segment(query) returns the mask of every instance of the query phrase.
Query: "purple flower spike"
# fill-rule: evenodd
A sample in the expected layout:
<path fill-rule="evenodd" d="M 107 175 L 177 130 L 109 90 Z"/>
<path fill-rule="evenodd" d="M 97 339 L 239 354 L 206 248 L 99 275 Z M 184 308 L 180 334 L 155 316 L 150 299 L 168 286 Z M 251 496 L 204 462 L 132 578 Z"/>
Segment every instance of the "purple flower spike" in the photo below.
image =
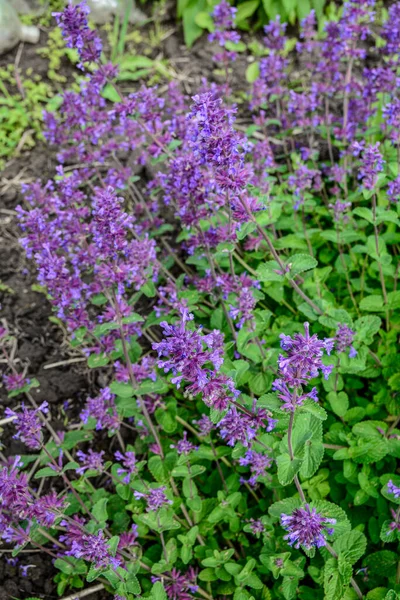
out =
<path fill-rule="evenodd" d="M 89 449 L 87 454 L 80 450 L 76 453 L 79 460 L 82 466 L 75 470 L 79 475 L 83 475 L 87 469 L 92 469 L 102 473 L 104 466 L 103 456 L 105 453 L 104 451 L 96 452 L 91 449 Z"/>
<path fill-rule="evenodd" d="M 136 462 L 136 457 L 134 452 L 128 451 L 123 455 L 119 450 L 115 454 L 115 458 L 122 463 L 123 467 L 118 469 L 117 473 L 120 477 L 124 475 L 123 482 L 127 484 L 130 482 L 131 475 L 135 475 L 138 471 Z"/>
<path fill-rule="evenodd" d="M 349 357 L 353 358 L 357 356 L 357 352 L 353 346 L 352 347 L 352 342 L 355 335 L 355 332 L 350 329 L 346 324 L 340 324 L 336 332 L 335 339 L 335 345 L 338 352 L 343 352 L 349 349 Z"/>
<path fill-rule="evenodd" d="M 167 498 L 165 494 L 166 486 L 163 486 L 159 488 L 152 488 L 143 493 L 138 491 L 134 491 L 134 497 L 138 500 L 143 498 L 145 501 L 147 506 L 146 507 L 147 512 L 159 510 L 163 506 L 172 504 L 172 501 Z"/>
<path fill-rule="evenodd" d="M 268 455 L 258 453 L 252 450 L 248 450 L 245 455 L 239 459 L 239 464 L 242 466 L 250 466 L 251 476 L 248 482 L 253 487 L 257 482 L 258 478 L 265 476 L 265 472 L 271 465 L 273 461 Z"/>
<path fill-rule="evenodd" d="M 225 46 L 226 42 L 238 43 L 240 41 L 240 37 L 238 33 L 234 31 L 228 31 L 235 28 L 234 21 L 237 9 L 231 6 L 226 0 L 222 0 L 214 9 L 212 16 L 214 23 L 215 29 L 208 37 L 208 41 L 212 42 L 216 41 L 221 47 Z"/>
<path fill-rule="evenodd" d="M 115 569 L 120 565 L 120 560 L 111 556 L 110 551 L 102 530 L 99 530 L 97 534 L 84 533 L 84 532 L 74 527 L 73 536 L 71 539 L 70 549 L 64 553 L 67 555 L 73 556 L 76 558 L 81 558 L 93 564 L 96 568 L 104 568 L 111 567 Z M 68 542 L 69 540 L 68 532 L 64 539 Z"/>
<path fill-rule="evenodd" d="M 198 446 L 193 445 L 188 439 L 187 441 L 187 434 L 186 430 L 183 434 L 183 438 L 177 442 L 177 445 L 173 444 L 169 447 L 174 448 L 175 448 L 178 454 L 181 455 L 186 455 L 191 454 L 189 453 L 198 449 Z"/>
<path fill-rule="evenodd" d="M 318 548 L 326 545 L 326 535 L 332 535 L 333 529 L 328 526 L 331 524 L 335 524 L 337 520 L 324 517 L 307 504 L 302 508 L 295 509 L 291 515 L 281 514 L 281 524 L 289 533 L 283 538 L 288 541 L 289 545 L 293 545 L 298 549 L 301 545 L 308 550 L 314 547 Z"/>
<path fill-rule="evenodd" d="M 41 430 L 42 424 L 38 415 L 41 413 L 48 413 L 48 402 L 44 402 L 36 409 L 29 409 L 21 402 L 21 412 L 16 412 L 6 407 L 5 414 L 8 417 L 15 417 L 14 424 L 16 426 L 17 432 L 13 437 L 24 442 L 28 448 L 35 449 L 41 448 L 42 438 Z"/>
<path fill-rule="evenodd" d="M 3 382 L 6 388 L 9 392 L 23 388 L 26 385 L 30 383 L 30 380 L 25 378 L 22 374 L 18 373 L 14 373 L 16 374 L 3 375 Z"/>
<path fill-rule="evenodd" d="M 68 48 L 76 49 L 80 55 L 81 62 L 78 66 L 83 69 L 83 63 L 88 62 L 95 62 L 99 60 L 102 52 L 102 43 L 100 38 L 95 31 L 91 30 L 88 25 L 87 16 L 91 11 L 85 2 L 81 2 L 80 4 L 74 5 L 70 2 L 63 12 L 53 13 L 59 27 L 61 28 L 62 34 Z"/>
<path fill-rule="evenodd" d="M 278 397 L 283 401 L 282 410 L 294 411 L 297 406 L 301 406 L 306 398 L 318 401 L 317 390 L 314 386 L 310 393 L 302 394 L 302 386 L 322 373 L 325 379 L 328 379 L 334 365 L 324 365 L 321 360 L 325 352 L 328 356 L 333 348 L 335 340 L 330 338 L 321 341 L 316 334 L 310 336 L 309 329 L 309 322 L 304 322 L 305 335 L 297 334 L 292 337 L 284 334 L 280 336 L 282 349 L 286 351 L 287 356 L 280 355 L 278 362 L 280 377 L 273 382 L 272 387 L 278 393 Z"/>
<path fill-rule="evenodd" d="M 365 189 L 371 190 L 375 188 L 377 181 L 378 174 L 383 171 L 384 164 L 385 162 L 379 150 L 380 146 L 379 142 L 373 145 L 366 146 L 365 149 L 363 143 L 354 142 L 352 146 L 353 154 L 357 157 L 362 151 L 361 165 L 359 171 L 358 178 L 362 180 L 362 184 Z"/>

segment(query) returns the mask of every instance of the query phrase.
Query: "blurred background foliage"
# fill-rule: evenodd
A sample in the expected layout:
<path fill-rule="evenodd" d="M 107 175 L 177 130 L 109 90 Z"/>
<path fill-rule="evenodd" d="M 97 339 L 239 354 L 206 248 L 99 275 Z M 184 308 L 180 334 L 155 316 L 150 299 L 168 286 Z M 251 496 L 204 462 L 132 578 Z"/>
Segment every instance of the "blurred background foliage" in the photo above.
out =
<path fill-rule="evenodd" d="M 245 31 L 258 29 L 265 25 L 271 20 L 279 16 L 282 22 L 286 22 L 291 25 L 295 25 L 308 15 L 313 9 L 320 24 L 325 17 L 335 19 L 339 9 L 337 3 L 320 0 L 246 0 L 242 2 L 231 2 L 237 7 L 236 22 L 237 28 Z M 211 30 L 212 24 L 210 13 L 216 3 L 214 0 L 177 0 L 177 15 L 182 21 L 185 43 L 190 47 L 202 34 L 206 30 Z"/>

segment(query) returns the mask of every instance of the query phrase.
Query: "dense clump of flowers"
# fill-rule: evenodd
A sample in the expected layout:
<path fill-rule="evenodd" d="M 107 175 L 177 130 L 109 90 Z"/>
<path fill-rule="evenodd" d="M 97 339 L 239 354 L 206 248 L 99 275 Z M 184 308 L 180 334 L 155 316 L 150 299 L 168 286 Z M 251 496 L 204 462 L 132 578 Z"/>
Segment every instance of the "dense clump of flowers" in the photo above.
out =
<path fill-rule="evenodd" d="M 240 40 L 235 28 L 236 10 L 224 0 L 213 9 L 210 40 L 218 45 L 221 83 L 203 81 L 190 99 L 176 84 L 138 88 L 124 96 L 113 84 L 119 68 L 104 62 L 99 36 L 88 28 L 86 5 L 69 6 L 57 18 L 68 46 L 77 48 L 86 79 L 63 95 L 61 109 L 45 116 L 47 141 L 56 147 L 58 164 L 53 181 L 24 185 L 25 206 L 18 209 L 27 256 L 37 264 L 38 278 L 78 352 L 87 357 L 92 372 L 90 397 L 77 408 L 81 423 L 68 423 L 67 432 L 54 431 L 50 415 L 42 432 L 38 409 L 6 410 L 6 424 L 28 448 L 42 453 L 8 462 L 0 470 L 0 535 L 5 542 L 16 545 L 43 543 L 53 559 L 78 560 L 79 571 L 101 569 L 117 600 L 139 593 L 143 577 L 157 583 L 157 594 L 144 585 L 145 594 L 161 598 L 161 583 L 170 600 L 247 593 L 246 586 L 260 591 L 270 576 L 295 573 L 269 591 L 288 596 L 299 590 L 303 561 L 287 552 L 274 556 L 282 547 L 282 531 L 276 524 L 279 514 L 288 544 L 307 551 L 326 546 L 320 561 L 335 555 L 327 542 L 339 510 L 309 507 L 307 497 L 339 498 L 350 518 L 361 500 L 372 507 L 377 493 L 369 493 L 398 452 L 395 339 L 389 323 L 397 306 L 396 209 L 400 191 L 397 163 L 399 112 L 397 82 L 400 10 L 390 8 L 392 23 L 379 28 L 374 24 L 373 1 L 349 1 L 320 36 L 314 12 L 302 22 L 299 41 L 295 46 L 279 17 L 267 25 L 248 78 L 260 74 L 251 86 L 249 116 L 244 90 L 230 91 L 232 44 Z M 399 532 L 399 512 L 388 508 L 380 540 L 391 543 Z M 24 363 L 20 373 L 5 376 L 9 397 L 29 387 Z M 13 372 L 14 344 L 7 332 L 3 349 L 7 373 Z M 400 490 L 390 479 L 382 495 L 397 502 Z M 369 533 L 369 511 L 359 511 L 354 521 Z M 347 585 L 357 588 L 346 567 L 340 596 L 348 595 Z M 349 389 L 375 394 L 372 401 L 357 397 L 355 408 Z M 296 502 L 295 489 L 302 504 L 292 511 L 275 502 Z M 103 92 L 106 85 L 121 97 L 111 104 Z M 33 483 L 47 473 L 58 479 L 45 485 Z M 333 485 L 341 485 L 348 480 L 344 495 L 334 495 Z M 318 392 L 316 378 L 327 380 L 334 369 L 336 374 Z M 380 40 L 373 52 L 367 50 L 373 36 Z M 38 528 L 52 530 L 44 543 Z M 199 561 L 207 570 L 196 581 Z M 339 456 L 351 457 L 341 471 Z M 374 291 L 381 284 L 384 303 Z M 357 467 L 363 466 L 357 492 Z M 210 574 L 207 592 L 200 587 Z M 263 554 L 261 570 L 254 559 Z M 358 425 L 367 414 L 366 428 Z"/>
<path fill-rule="evenodd" d="M 27 384 L 31 381 L 27 378 L 26 378 L 20 373 L 12 373 L 8 375 L 3 375 L 2 379 L 7 391 L 11 392 L 23 388 Z"/>
<path fill-rule="evenodd" d="M 355 349 L 352 345 L 353 339 L 356 333 L 350 329 L 347 325 L 341 324 L 338 328 L 335 335 L 335 347 L 338 352 L 343 352 L 349 349 L 349 357 L 353 358 L 357 355 L 357 351 Z"/>
<path fill-rule="evenodd" d="M 234 60 L 237 57 L 235 52 L 226 50 L 225 46 L 227 42 L 236 43 L 240 42 L 240 36 L 237 32 L 232 30 L 236 27 L 234 23 L 237 10 L 236 8 L 231 6 L 226 0 L 222 0 L 219 4 L 216 5 L 211 16 L 214 24 L 214 31 L 208 35 L 208 40 L 211 42 L 217 42 L 224 50 L 213 57 L 218 62 L 222 62 Z"/>
<path fill-rule="evenodd" d="M 160 324 L 164 331 L 165 339 L 158 343 L 153 343 L 153 349 L 157 351 L 159 357 L 169 357 L 158 361 L 158 366 L 167 373 L 171 372 L 173 376 L 171 380 L 178 388 L 184 380 L 191 384 L 186 391 L 194 395 L 201 393 L 203 400 L 207 405 L 220 410 L 226 409 L 230 399 L 236 397 L 239 392 L 235 389 L 233 381 L 224 375 L 218 373 L 223 363 L 223 335 L 217 330 L 203 336 L 200 331 L 187 329 L 186 324 L 194 319 L 186 308 L 181 308 L 181 322 L 177 325 L 170 325 L 164 321 Z M 212 365 L 213 369 L 207 368 L 207 364 Z"/>
<path fill-rule="evenodd" d="M 119 467 L 117 471 L 118 476 L 123 477 L 123 483 L 129 483 L 131 476 L 136 474 L 138 470 L 136 456 L 134 452 L 128 451 L 123 455 L 119 450 L 115 454 L 115 458 L 122 463 L 123 468 Z"/>
<path fill-rule="evenodd" d="M 327 542 L 326 535 L 332 535 L 333 531 L 331 525 L 336 523 L 336 520 L 332 518 L 327 518 L 318 513 L 315 509 L 306 504 L 303 508 L 296 508 L 291 515 L 281 514 L 281 525 L 289 532 L 283 537 L 288 541 L 289 545 L 294 545 L 296 549 L 302 546 L 308 550 L 314 547 L 319 548 L 325 546 Z"/>
<path fill-rule="evenodd" d="M 365 189 L 370 190 L 375 189 L 378 174 L 383 170 L 384 161 L 379 148 L 380 146 L 379 142 L 373 145 L 370 145 L 365 147 L 363 143 L 354 142 L 352 147 L 354 156 L 359 156 L 362 152 L 361 164 L 358 176 L 358 178 L 362 180 L 362 184 Z"/>
<path fill-rule="evenodd" d="M 239 459 L 239 464 L 242 466 L 250 466 L 251 476 L 248 481 L 249 484 L 253 486 L 255 485 L 259 477 L 264 477 L 266 471 L 271 465 L 273 461 L 268 455 L 261 454 L 256 452 L 252 450 L 248 450 L 244 456 Z"/>
<path fill-rule="evenodd" d="M 109 566 L 116 568 L 120 565 L 120 560 L 110 554 L 106 539 L 102 530 L 99 530 L 97 534 L 86 533 L 75 527 L 72 529 L 67 526 L 67 533 L 63 536 L 63 540 L 69 547 L 65 554 L 77 558 L 82 558 L 92 563 L 96 568 L 103 569 Z"/>
<path fill-rule="evenodd" d="M 87 454 L 80 450 L 76 453 L 81 466 L 75 470 L 78 474 L 83 475 L 86 470 L 94 470 L 100 472 L 102 472 L 104 468 L 104 461 L 103 457 L 105 453 L 104 451 L 96 452 L 89 448 Z"/>
<path fill-rule="evenodd" d="M 134 495 L 137 500 L 139 500 L 143 498 L 146 504 L 146 511 L 156 511 L 165 506 L 172 504 L 172 500 L 168 499 L 165 493 L 166 488 L 167 487 L 163 486 L 158 488 L 151 488 L 144 492 L 135 491 Z"/>
<path fill-rule="evenodd" d="M 39 417 L 40 412 L 43 415 L 48 412 L 48 402 L 43 402 L 36 410 L 28 409 L 23 402 L 21 405 L 21 411 L 19 412 L 14 411 L 9 408 L 6 408 L 5 415 L 10 418 L 14 417 L 14 424 L 18 432 L 14 436 L 14 438 L 19 439 L 25 443 L 29 449 L 37 449 L 41 447 L 42 441 L 42 436 L 41 432 L 42 428 L 42 423 Z"/>
<path fill-rule="evenodd" d="M 82 68 L 82 63 L 89 62 L 96 62 L 100 57 L 102 49 L 102 44 L 101 40 L 95 31 L 91 30 L 88 25 L 87 16 L 90 12 L 90 10 L 86 3 L 82 2 L 74 5 L 70 2 L 62 13 L 53 13 L 65 39 L 67 47 L 78 50 L 81 61 L 80 65 Z"/>
<path fill-rule="evenodd" d="M 321 341 L 316 334 L 310 336 L 309 323 L 305 321 L 304 326 L 305 335 L 297 333 L 292 337 L 284 334 L 280 334 L 281 342 L 281 348 L 286 352 L 286 356 L 280 355 L 278 362 L 279 372 L 279 378 L 273 382 L 273 389 L 278 392 L 278 396 L 283 402 L 281 409 L 293 412 L 297 406 L 301 406 L 307 398 L 318 401 L 317 390 L 314 386 L 310 393 L 302 394 L 302 387 L 322 373 L 326 380 L 332 371 L 334 365 L 325 365 L 322 361 L 324 353 L 330 354 L 334 345 L 334 340 L 330 338 Z"/>
<path fill-rule="evenodd" d="M 81 418 L 84 423 L 88 422 L 89 418 L 95 419 L 97 430 L 108 429 L 112 431 L 118 430 L 120 426 L 120 420 L 115 405 L 115 395 L 111 393 L 110 388 L 104 388 L 96 398 L 88 398 L 85 409 L 81 412 Z"/>
<path fill-rule="evenodd" d="M 198 449 L 198 447 L 197 447 L 190 442 L 187 438 L 187 432 L 185 431 L 183 435 L 183 438 L 176 443 L 178 444 L 175 444 L 171 445 L 171 448 L 175 448 L 178 454 L 181 455 L 187 455 L 194 451 Z"/>
<path fill-rule="evenodd" d="M 169 599 L 170 600 L 190 600 L 196 592 L 199 586 L 196 584 L 197 574 L 193 567 L 189 567 L 185 574 L 174 568 L 171 570 L 170 577 L 165 586 L 165 590 Z M 161 580 L 157 577 L 153 576 L 151 581 L 155 582 Z"/>

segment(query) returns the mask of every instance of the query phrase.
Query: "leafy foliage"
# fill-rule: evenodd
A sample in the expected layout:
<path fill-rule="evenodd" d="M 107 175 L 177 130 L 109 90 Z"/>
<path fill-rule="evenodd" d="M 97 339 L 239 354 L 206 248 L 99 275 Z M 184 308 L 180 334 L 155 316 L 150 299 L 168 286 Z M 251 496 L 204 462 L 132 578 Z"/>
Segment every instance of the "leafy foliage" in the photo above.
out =
<path fill-rule="evenodd" d="M 320 39 L 313 15 L 304 23 L 299 44 L 292 44 L 279 20 L 269 23 L 258 71 L 246 96 L 254 122 L 242 131 L 229 83 L 238 38 L 232 8 L 223 1 L 213 12 L 213 38 L 220 46 L 219 60 L 228 78 L 223 83 L 204 86 L 190 101 L 173 83 L 167 90 L 141 88 L 126 98 L 118 86 L 118 68 L 101 60 L 101 44 L 96 32 L 87 26 L 85 7 L 69 5 L 57 18 L 68 47 L 77 50 L 88 79 L 79 91 L 66 93 L 57 112 L 45 115 L 48 143 L 55 145 L 60 165 L 52 182 L 34 182 L 24 190 L 29 208 L 19 208 L 24 248 L 37 265 L 39 285 L 45 290 L 76 351 L 87 357 L 88 368 L 107 384 L 86 401 L 74 426 L 61 434 L 52 428 L 47 402 L 37 406 L 30 390 L 38 384 L 14 363 L 14 332 L 0 330 L 7 370 L 2 380 L 11 397 L 21 396 L 28 404 L 6 409 L 4 422 L 30 450 L 0 470 L 1 534 L 17 554 L 27 546 L 45 547 L 56 561 L 58 593 L 98 580 L 117 598 L 147 597 L 157 600 L 233 596 L 234 600 L 397 598 L 400 591 L 398 549 L 400 525 L 398 336 L 399 332 L 398 252 L 399 234 L 398 119 L 400 100 L 388 97 L 398 76 L 400 4 L 392 5 L 389 21 L 378 29 L 369 3 L 347 2 L 339 21 L 328 25 Z M 132 152 L 136 163 L 149 166 L 148 182 L 132 168 Z M 32 493 L 33 480 L 45 480 L 45 494 Z"/>

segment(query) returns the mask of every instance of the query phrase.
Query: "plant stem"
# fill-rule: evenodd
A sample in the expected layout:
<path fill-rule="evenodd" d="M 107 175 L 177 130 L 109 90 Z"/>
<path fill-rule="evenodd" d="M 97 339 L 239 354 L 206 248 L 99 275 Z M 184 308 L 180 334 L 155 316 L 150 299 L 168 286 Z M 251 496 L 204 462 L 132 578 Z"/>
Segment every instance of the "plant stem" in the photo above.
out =
<path fill-rule="evenodd" d="M 289 455 L 292 462 L 294 459 L 294 455 L 292 443 L 292 438 L 294 419 L 295 411 L 292 411 L 290 414 L 288 430 L 288 445 Z M 296 474 L 294 477 L 294 482 L 298 491 L 299 495 L 303 504 L 306 502 L 305 496 L 298 478 Z"/>
<path fill-rule="evenodd" d="M 285 266 L 279 255 L 273 245 L 270 239 L 266 233 L 256 220 L 254 216 L 248 208 L 246 204 L 242 200 L 242 204 L 250 218 L 256 226 L 257 230 L 266 242 L 272 255 L 274 259 L 278 264 L 284 273 L 285 271 Z M 289 285 L 293 288 L 296 292 L 317 314 L 322 315 L 324 314 L 322 310 L 302 291 L 296 282 L 292 278 L 288 278 Z"/>
<path fill-rule="evenodd" d="M 136 379 L 133 372 L 131 360 L 130 359 L 123 328 L 122 318 L 117 297 L 114 292 L 115 311 L 118 321 L 123 351 L 128 370 L 129 379 L 130 379 L 131 384 L 135 389 L 137 386 Z M 139 401 L 141 409 L 148 425 L 153 435 L 159 448 L 160 456 L 164 459 L 164 454 L 158 434 L 148 412 L 142 397 L 138 396 Z"/>
<path fill-rule="evenodd" d="M 378 266 L 382 291 L 385 305 L 386 321 L 386 329 L 388 332 L 390 327 L 389 318 L 388 299 L 384 276 L 382 266 L 380 259 L 379 238 L 379 234 L 378 229 L 376 223 L 376 196 L 374 193 L 372 197 L 373 217 L 373 221 L 376 253 L 378 258 L 377 262 Z"/>

